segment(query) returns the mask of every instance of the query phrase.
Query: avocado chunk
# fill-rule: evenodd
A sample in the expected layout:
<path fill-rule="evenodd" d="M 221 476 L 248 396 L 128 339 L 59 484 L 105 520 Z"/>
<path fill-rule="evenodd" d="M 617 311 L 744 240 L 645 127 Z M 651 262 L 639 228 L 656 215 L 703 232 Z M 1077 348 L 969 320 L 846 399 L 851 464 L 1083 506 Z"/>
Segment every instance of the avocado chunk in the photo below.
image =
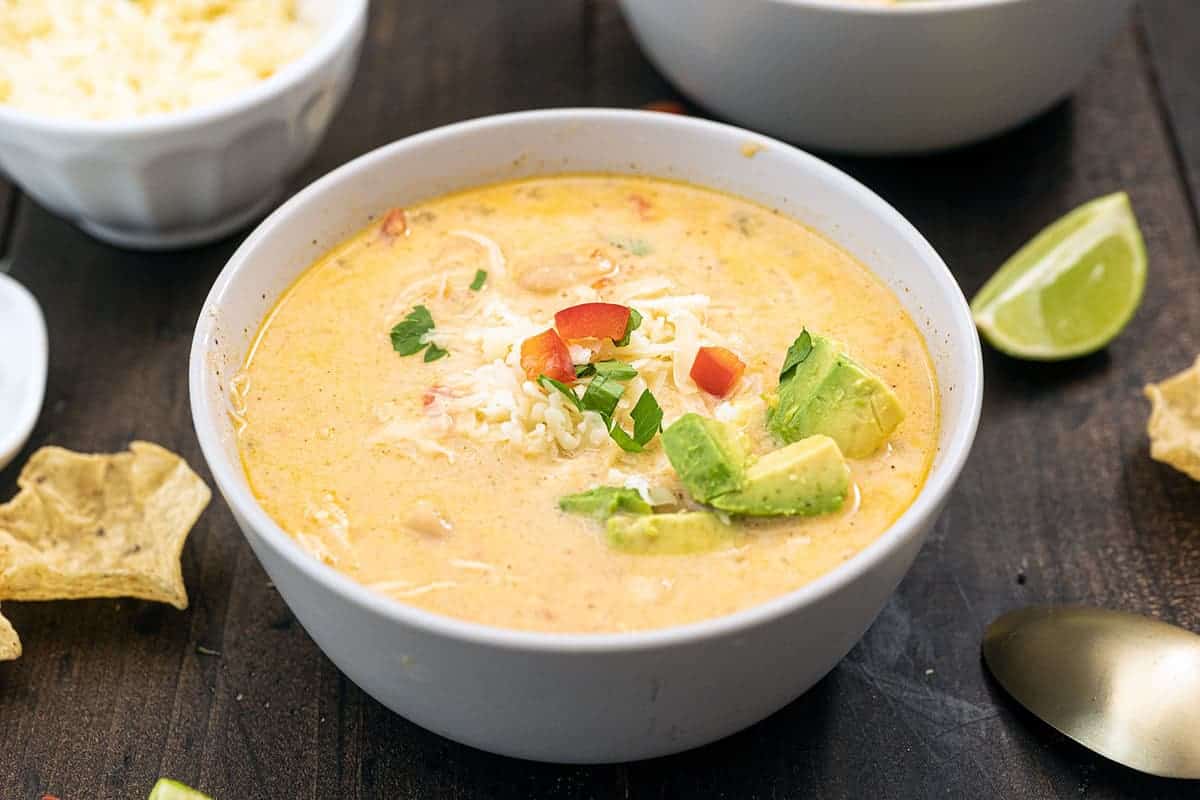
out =
<path fill-rule="evenodd" d="M 791 443 L 816 434 L 832 437 L 847 458 L 864 458 L 874 454 L 905 416 L 895 395 L 883 381 L 842 351 L 832 340 L 805 331 L 797 342 L 808 336 L 812 347 L 794 364 L 791 350 L 775 396 L 768 399 L 768 427 L 780 440 Z"/>
<path fill-rule="evenodd" d="M 607 521 L 606 538 L 609 545 L 616 550 L 626 553 L 640 555 L 681 555 L 707 552 L 730 545 L 734 541 L 736 528 L 724 523 L 713 514 L 705 512 L 679 512 L 648 515 L 616 515 Z"/>
<path fill-rule="evenodd" d="M 712 506 L 728 513 L 751 516 L 774 516 L 817 515 L 836 511 L 843 505 L 850 486 L 850 471 L 835 441 L 827 436 L 816 434 L 764 455 L 746 470 L 743 490 L 720 495 L 712 500 Z"/>
<path fill-rule="evenodd" d="M 156 783 L 147 800 L 211 800 L 208 796 L 179 782 L 165 778 L 160 778 Z"/>
<path fill-rule="evenodd" d="M 603 521 L 619 512 L 642 514 L 652 513 L 653 509 L 635 489 L 606 486 L 600 486 L 588 491 L 561 497 L 558 505 L 563 511 L 591 516 Z"/>
<path fill-rule="evenodd" d="M 698 502 L 708 503 L 715 497 L 741 488 L 744 480 L 744 466 L 746 455 L 734 432 L 722 422 L 693 413 L 683 415 L 662 432 L 662 441 L 666 455 L 686 489 Z"/>

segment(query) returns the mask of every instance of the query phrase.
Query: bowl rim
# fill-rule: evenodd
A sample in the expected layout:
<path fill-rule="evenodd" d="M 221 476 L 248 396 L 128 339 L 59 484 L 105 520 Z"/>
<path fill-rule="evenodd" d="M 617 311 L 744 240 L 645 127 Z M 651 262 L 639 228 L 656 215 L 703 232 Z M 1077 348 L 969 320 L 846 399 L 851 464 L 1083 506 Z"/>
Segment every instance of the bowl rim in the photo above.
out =
<path fill-rule="evenodd" d="M 298 58 L 286 64 L 271 76 L 221 99 L 180 110 L 139 116 L 100 120 L 53 116 L 19 109 L 0 104 L 0 123 L 23 127 L 39 133 L 63 136 L 89 136 L 105 138 L 137 137 L 176 132 L 187 127 L 198 127 L 227 120 L 292 89 L 306 80 L 346 45 L 349 38 L 356 28 L 365 24 L 369 0 L 339 0 L 331 5 L 339 10 L 333 25 L 318 34 L 316 41 Z"/>
<path fill-rule="evenodd" d="M 962 12 L 989 7 L 1005 6 L 1031 2 L 1031 0 L 921 0 L 914 2 L 877 3 L 858 0 L 765 0 L 776 5 L 794 6 L 858 16 L 895 15 L 924 15 L 955 12 Z"/>
<path fill-rule="evenodd" d="M 731 125 L 690 117 L 629 109 L 564 108 L 493 115 L 451 124 L 399 139 L 349 161 L 308 185 L 265 219 L 235 251 L 212 286 L 198 318 L 189 358 L 189 393 L 193 422 L 203 455 L 220 490 L 240 522 L 253 529 L 258 539 L 303 575 L 345 600 L 392 622 L 428 633 L 483 646 L 544 653 L 572 654 L 641 651 L 678 646 L 727 635 L 766 624 L 858 580 L 923 531 L 937 513 L 961 473 L 974 440 L 982 405 L 983 370 L 980 342 L 960 287 L 941 257 L 908 220 L 866 186 L 826 162 L 792 146 Z M 378 593 L 311 556 L 268 515 L 237 474 L 240 466 L 227 459 L 213 420 L 208 383 L 207 357 L 221 299 L 251 262 L 248 256 L 278 228 L 287 226 L 293 210 L 319 198 L 333 185 L 371 173 L 374 164 L 405 154 L 419 153 L 426 144 L 470 132 L 501 129 L 511 124 L 562 124 L 614 120 L 680 134 L 713 132 L 741 144 L 751 135 L 857 196 L 870 207 L 878 222 L 891 227 L 911 242 L 951 303 L 956 337 L 966 339 L 959 354 L 965 368 L 955 387 L 964 399 L 957 419 L 941 421 L 954 427 L 937 463 L 911 505 L 867 547 L 825 574 L 789 592 L 729 614 L 673 626 L 628 632 L 574 633 L 544 632 L 505 628 L 451 617 L 405 604 Z"/>

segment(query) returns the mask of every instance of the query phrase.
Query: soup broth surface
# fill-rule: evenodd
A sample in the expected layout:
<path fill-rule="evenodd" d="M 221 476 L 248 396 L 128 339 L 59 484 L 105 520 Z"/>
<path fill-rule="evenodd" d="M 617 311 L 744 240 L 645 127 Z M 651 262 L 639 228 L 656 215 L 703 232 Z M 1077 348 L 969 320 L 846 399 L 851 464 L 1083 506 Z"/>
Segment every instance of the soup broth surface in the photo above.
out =
<path fill-rule="evenodd" d="M 253 492 L 270 516 L 315 556 L 382 594 L 438 613 L 507 628 L 568 632 L 611 632 L 663 627 L 731 613 L 788 592 L 827 572 L 878 538 L 915 498 L 930 466 L 938 433 L 937 387 L 923 339 L 895 296 L 848 254 L 784 214 L 717 191 L 658 179 L 567 174 L 492 185 L 430 200 L 384 217 L 315 262 L 285 294 L 265 320 L 230 391 L 243 465 Z M 579 415 L 547 388 L 527 379 L 519 364 L 521 342 L 553 326 L 555 311 L 592 300 L 629 305 L 645 318 L 625 349 L 603 340 L 571 344 L 572 361 L 624 358 L 639 370 L 622 397 L 618 418 L 629 430 L 628 411 L 643 389 L 651 390 L 665 412 L 664 425 L 690 410 L 729 422 L 744 431 L 754 453 L 777 447 L 766 430 L 763 393 L 775 387 L 787 348 L 805 328 L 830 337 L 891 386 L 907 414 L 884 447 L 868 458 L 849 461 L 854 486 L 841 511 L 816 517 L 734 521 L 739 535 L 728 548 L 688 555 L 630 555 L 607 545 L 602 522 L 558 510 L 559 497 L 601 485 L 634 487 L 653 497 L 687 498 L 656 436 L 641 454 L 622 451 L 595 415 Z M 747 366 L 732 395 L 720 399 L 698 389 L 688 374 L 698 345 L 726 346 Z M 428 309 L 436 327 L 427 338 L 449 354 L 434 361 L 396 353 L 388 332 L 419 304 Z"/>

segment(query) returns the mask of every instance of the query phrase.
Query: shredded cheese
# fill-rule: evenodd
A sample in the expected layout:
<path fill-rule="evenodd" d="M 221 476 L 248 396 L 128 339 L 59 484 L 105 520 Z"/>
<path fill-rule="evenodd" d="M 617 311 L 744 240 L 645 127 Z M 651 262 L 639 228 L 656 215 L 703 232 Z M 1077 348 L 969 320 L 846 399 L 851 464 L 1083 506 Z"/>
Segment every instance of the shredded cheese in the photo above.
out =
<path fill-rule="evenodd" d="M 267 78 L 308 49 L 316 38 L 317 27 L 299 18 L 293 0 L 0 0 L 0 104 L 46 115 L 97 120 L 127 118 L 177 111 L 218 101 Z"/>
<path fill-rule="evenodd" d="M 514 310 L 500 297 L 489 297 L 472 306 L 466 326 L 439 325 L 427 338 L 455 355 L 464 368 L 449 375 L 424 400 L 421 413 L 415 419 L 411 410 L 391 402 L 376 411 L 380 423 L 367 440 L 371 446 L 455 457 L 447 444 L 453 436 L 479 442 L 507 444 L 528 455 L 568 453 L 604 447 L 614 447 L 604 420 L 596 411 L 581 411 L 558 391 L 549 391 L 527 377 L 520 363 L 521 343 L 552 325 L 552 320 L 530 318 Z M 704 394 L 699 392 L 689 373 L 700 345 L 742 346 L 737 334 L 722 334 L 705 323 L 711 300 L 707 295 L 679 293 L 671 281 L 659 277 L 627 283 L 608 299 L 632 306 L 642 312 L 643 320 L 626 347 L 616 348 L 609 342 L 572 343 L 569 347 L 574 364 L 617 357 L 638 369 L 618 403 L 615 418 L 627 431 L 631 426 L 630 412 L 643 390 L 649 389 L 672 416 L 689 411 L 709 413 Z M 752 381 L 728 400 L 725 413 L 732 418 L 744 416 L 760 403 L 758 381 Z M 408 288 L 395 306 L 408 307 L 437 289 L 431 277 Z M 487 252 L 493 269 L 504 261 L 503 252 L 479 241 Z M 581 301 L 602 299 L 594 289 L 587 288 Z M 638 490 L 652 491 L 648 484 Z"/>

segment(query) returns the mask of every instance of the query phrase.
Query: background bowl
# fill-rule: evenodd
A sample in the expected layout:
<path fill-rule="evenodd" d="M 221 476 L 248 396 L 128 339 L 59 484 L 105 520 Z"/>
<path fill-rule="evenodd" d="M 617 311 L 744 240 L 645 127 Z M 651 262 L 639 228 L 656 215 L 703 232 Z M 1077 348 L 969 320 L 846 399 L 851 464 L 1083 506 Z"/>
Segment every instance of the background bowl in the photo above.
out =
<path fill-rule="evenodd" d="M 321 33 L 308 51 L 269 79 L 214 103 L 174 113 L 111 121 L 75 120 L 34 114 L 0 105 L 0 168 L 42 205 L 72 220 L 98 238 L 117 245 L 141 249 L 164 249 L 216 240 L 264 213 L 277 201 L 285 180 L 305 162 L 319 143 L 353 76 L 366 23 L 367 0 L 301 0 L 298 5 L 303 18 L 315 21 Z"/>
<path fill-rule="evenodd" d="M 704 106 L 748 126 L 785 139 L 825 150 L 865 154 L 897 154 L 936 150 L 975 141 L 1013 127 L 1055 104 L 1072 92 L 1127 18 L 1133 0 L 916 0 L 890 5 L 838 0 L 620 0 L 633 32 L 648 56 L 680 90 Z"/>
<path fill-rule="evenodd" d="M 562 110 L 502 115 L 450 126 L 408 138 L 365 155 L 322 178 L 283 205 L 244 242 L 218 278 L 200 314 L 190 357 L 190 390 L 193 418 L 204 456 L 240 527 L 287 604 L 326 655 L 367 693 L 409 720 L 458 741 L 500 754 L 562 762 L 611 762 L 663 755 L 704 744 L 748 726 L 787 704 L 825 675 L 861 637 L 911 564 L 956 480 L 974 438 L 982 394 L 980 346 L 965 300 L 944 263 L 915 229 L 879 197 L 828 164 L 793 148 L 733 127 L 685 117 L 636 111 Z M 237 372 L 262 317 L 303 269 L 385 209 L 489 181 L 565 171 L 600 171 L 679 178 L 735 193 L 792 214 L 857 256 L 894 290 L 925 335 L 941 385 L 942 428 L 933 469 L 916 502 L 877 541 L 835 570 L 797 591 L 735 614 L 684 626 L 638 633 L 569 635 L 512 631 L 460 621 L 397 603 L 369 590 L 308 555 L 256 503 L 241 469 L 224 386 Z M 742 154 L 749 141 L 763 146 L 752 159 Z"/>

